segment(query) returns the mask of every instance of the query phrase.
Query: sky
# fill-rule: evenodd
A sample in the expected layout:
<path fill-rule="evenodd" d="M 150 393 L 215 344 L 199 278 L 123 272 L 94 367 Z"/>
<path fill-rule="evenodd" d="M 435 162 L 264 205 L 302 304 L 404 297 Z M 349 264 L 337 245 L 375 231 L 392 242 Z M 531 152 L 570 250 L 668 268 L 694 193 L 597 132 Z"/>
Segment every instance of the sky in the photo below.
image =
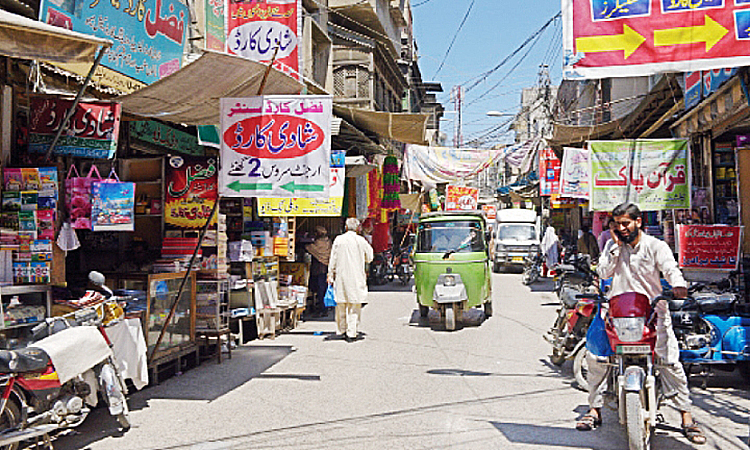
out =
<path fill-rule="evenodd" d="M 442 103 L 446 111 L 440 128 L 448 137 L 447 145 L 452 145 L 457 114 L 449 96 L 452 87 L 462 85 L 465 91 L 464 98 L 462 132 L 464 145 L 473 139 L 481 138 L 484 147 L 511 140 L 514 135 L 493 130 L 511 119 L 511 117 L 487 117 L 487 111 L 499 111 L 505 113 L 517 113 L 520 107 L 521 89 L 533 86 L 537 82 L 540 64 L 547 63 L 553 86 L 559 86 L 561 79 L 562 55 L 562 23 L 559 18 L 551 23 L 546 29 L 503 65 L 483 80 L 479 77 L 499 64 L 561 10 L 560 0 L 474 0 L 470 12 L 465 16 L 473 0 L 410 0 L 414 18 L 414 32 L 417 43 L 420 69 L 424 81 L 436 81 L 442 84 L 444 92 L 438 94 L 438 101 Z M 455 41 L 445 57 L 455 35 Z M 456 33 L 465 17 L 463 27 Z"/>

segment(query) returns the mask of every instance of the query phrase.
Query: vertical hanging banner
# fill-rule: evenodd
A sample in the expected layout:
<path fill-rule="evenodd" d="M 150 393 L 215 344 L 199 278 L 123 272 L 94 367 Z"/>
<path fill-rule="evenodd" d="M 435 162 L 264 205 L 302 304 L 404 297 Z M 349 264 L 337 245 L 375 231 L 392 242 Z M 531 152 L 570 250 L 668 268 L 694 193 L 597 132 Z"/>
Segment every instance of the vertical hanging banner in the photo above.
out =
<path fill-rule="evenodd" d="M 742 227 L 721 225 L 678 225 L 678 259 L 680 268 L 737 270 L 739 261 Z"/>
<path fill-rule="evenodd" d="M 224 0 L 205 0 L 205 26 L 206 34 L 205 41 L 206 49 L 220 51 L 225 51 L 226 36 L 225 29 L 225 9 Z"/>
<path fill-rule="evenodd" d="M 645 76 L 669 71 L 684 72 L 750 65 L 750 57 L 747 48 L 750 37 L 750 3 L 746 0 L 562 0 L 564 61 L 563 77 L 567 79 Z"/>
<path fill-rule="evenodd" d="M 219 179 L 219 195 L 229 197 L 271 197 L 278 198 L 301 197 L 323 199 L 329 198 L 332 96 L 297 96 L 275 95 L 244 98 L 224 98 L 220 99 L 221 119 L 221 167 Z"/>
<path fill-rule="evenodd" d="M 302 37 L 301 32 L 301 0 L 277 0 L 270 2 L 263 0 L 228 0 L 226 15 L 226 49 L 227 53 L 238 55 L 255 61 L 266 62 L 273 60 L 275 68 L 296 78 L 301 79 L 299 72 L 301 56 L 299 46 Z"/>
<path fill-rule="evenodd" d="M 331 150 L 329 198 L 258 198 L 258 214 L 262 217 L 287 216 L 317 216 L 340 217 L 342 213 L 344 192 L 345 174 L 345 151 L 341 150 Z"/>
<path fill-rule="evenodd" d="M 540 170 L 540 195 L 545 196 L 549 196 L 553 194 L 558 194 L 559 190 L 560 178 L 561 162 L 552 149 L 548 147 L 542 150 L 539 160 Z"/>
<path fill-rule="evenodd" d="M 80 102 L 77 106 L 67 128 L 61 135 L 52 154 L 81 157 L 109 159 L 113 157 L 116 151 L 120 126 L 121 112 L 121 104 L 113 102 Z M 31 108 L 29 138 L 29 152 L 36 153 L 46 153 L 56 134 L 66 113 L 73 106 L 73 101 L 58 98 L 32 97 L 30 101 Z"/>
<path fill-rule="evenodd" d="M 560 174 L 560 188 L 559 192 L 561 197 L 568 197 L 585 199 L 589 199 L 589 162 L 588 151 L 584 149 L 565 147 L 564 151 Z"/>
<path fill-rule="evenodd" d="M 588 141 L 591 179 L 591 209 L 596 211 L 609 210 L 626 201 L 637 204 L 642 211 L 690 208 L 690 185 L 689 148 L 688 141 L 684 139 L 656 139 L 652 140 Z"/>
<path fill-rule="evenodd" d="M 193 157 L 171 156 L 167 161 L 165 169 L 165 191 L 164 220 L 165 224 L 186 228 L 199 228 L 203 226 L 211 213 L 217 198 L 217 192 L 218 173 L 215 159 L 207 157 Z M 212 217 L 212 223 L 216 222 L 216 217 Z"/>
<path fill-rule="evenodd" d="M 478 204 L 479 192 L 477 188 L 461 186 L 449 185 L 446 188 L 445 211 L 474 211 L 478 209 Z"/>
<path fill-rule="evenodd" d="M 90 35 L 113 40 L 115 44 L 107 50 L 94 77 L 94 81 L 128 93 L 154 82 L 180 69 L 190 16 L 184 0 L 129 1 L 109 0 L 41 0 L 39 8 L 40 20 L 45 23 Z M 90 66 L 85 64 L 57 64 L 79 75 L 86 76 Z"/>

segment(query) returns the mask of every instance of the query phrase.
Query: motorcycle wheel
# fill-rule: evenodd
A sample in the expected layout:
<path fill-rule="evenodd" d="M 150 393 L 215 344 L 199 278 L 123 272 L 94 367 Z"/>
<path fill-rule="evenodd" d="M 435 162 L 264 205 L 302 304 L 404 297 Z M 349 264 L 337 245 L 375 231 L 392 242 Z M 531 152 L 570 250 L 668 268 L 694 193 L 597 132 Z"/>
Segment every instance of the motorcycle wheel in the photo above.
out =
<path fill-rule="evenodd" d="M 576 354 L 574 359 L 574 363 L 573 370 L 576 382 L 577 388 L 585 392 L 588 392 L 588 384 L 587 379 L 588 371 L 587 354 L 587 350 L 585 346 L 582 346 Z"/>
<path fill-rule="evenodd" d="M 429 307 L 419 304 L 419 313 L 421 318 L 426 318 L 428 315 L 429 311 Z"/>
<path fill-rule="evenodd" d="M 529 285 L 532 283 L 531 278 L 531 270 L 528 268 L 524 268 L 523 274 L 522 277 L 522 283 L 525 285 Z"/>
<path fill-rule="evenodd" d="M 640 392 L 626 392 L 625 397 L 626 423 L 629 445 L 629 450 L 646 450 L 650 448 L 650 439 L 648 427 L 643 412 Z"/>
<path fill-rule="evenodd" d="M 398 276 L 402 285 L 405 285 L 409 283 L 410 277 L 408 270 L 404 267 L 400 266 L 398 270 Z"/>
<path fill-rule="evenodd" d="M 558 315 L 552 329 L 552 336 L 554 340 L 552 355 L 550 357 L 551 362 L 557 366 L 562 366 L 566 360 L 565 351 L 562 345 L 559 341 L 566 325 L 566 308 L 561 308 L 558 313 Z"/>
<path fill-rule="evenodd" d="M 20 424 L 21 418 L 20 408 L 16 402 L 9 398 L 6 407 L 0 419 L 0 433 L 16 427 Z M 14 443 L 3 447 L 0 450 L 14 450 L 19 449 L 20 443 Z"/>
<path fill-rule="evenodd" d="M 550 361 L 555 365 L 559 367 L 563 365 L 566 359 L 565 354 L 561 352 L 561 351 L 557 349 L 553 349 L 553 353 L 550 357 Z"/>
<path fill-rule="evenodd" d="M 455 330 L 456 326 L 456 316 L 453 304 L 448 304 L 445 308 L 445 326 L 447 330 L 451 331 Z"/>

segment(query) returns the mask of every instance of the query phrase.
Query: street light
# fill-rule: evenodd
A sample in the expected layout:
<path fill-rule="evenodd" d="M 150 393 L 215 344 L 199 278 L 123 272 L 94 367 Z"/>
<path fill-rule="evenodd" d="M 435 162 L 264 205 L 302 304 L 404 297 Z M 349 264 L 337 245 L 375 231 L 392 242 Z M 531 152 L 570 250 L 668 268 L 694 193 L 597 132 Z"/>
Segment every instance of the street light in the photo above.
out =
<path fill-rule="evenodd" d="M 516 113 L 505 113 L 498 111 L 489 111 L 485 113 L 487 114 L 485 115 L 492 117 L 512 117 L 516 116 Z"/>

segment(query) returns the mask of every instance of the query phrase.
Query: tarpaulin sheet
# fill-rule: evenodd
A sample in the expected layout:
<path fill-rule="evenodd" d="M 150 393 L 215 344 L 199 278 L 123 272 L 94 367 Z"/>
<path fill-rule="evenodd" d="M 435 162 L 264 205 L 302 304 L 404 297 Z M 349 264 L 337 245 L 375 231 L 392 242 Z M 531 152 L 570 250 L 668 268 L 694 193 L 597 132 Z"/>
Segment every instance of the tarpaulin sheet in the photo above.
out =
<path fill-rule="evenodd" d="M 110 40 L 99 38 L 50 25 L 2 10 L 0 10 L 0 54 L 16 58 L 29 59 L 38 59 L 56 62 L 94 62 L 99 46 L 109 47 L 113 44 Z"/>
<path fill-rule="evenodd" d="M 236 56 L 204 50 L 203 55 L 195 61 L 176 72 L 134 93 L 119 97 L 124 112 L 138 116 L 158 119 L 191 125 L 220 125 L 219 98 L 250 97 L 258 94 L 267 65 Z M 302 84 L 290 76 L 271 68 L 263 90 L 263 95 L 282 94 L 298 94 L 302 88 Z"/>
<path fill-rule="evenodd" d="M 334 113 L 338 116 L 345 119 L 356 126 L 382 136 L 388 137 L 398 141 L 410 144 L 427 144 L 425 137 L 428 115 L 424 114 L 402 113 L 394 113 L 366 110 L 358 108 L 334 105 Z"/>

